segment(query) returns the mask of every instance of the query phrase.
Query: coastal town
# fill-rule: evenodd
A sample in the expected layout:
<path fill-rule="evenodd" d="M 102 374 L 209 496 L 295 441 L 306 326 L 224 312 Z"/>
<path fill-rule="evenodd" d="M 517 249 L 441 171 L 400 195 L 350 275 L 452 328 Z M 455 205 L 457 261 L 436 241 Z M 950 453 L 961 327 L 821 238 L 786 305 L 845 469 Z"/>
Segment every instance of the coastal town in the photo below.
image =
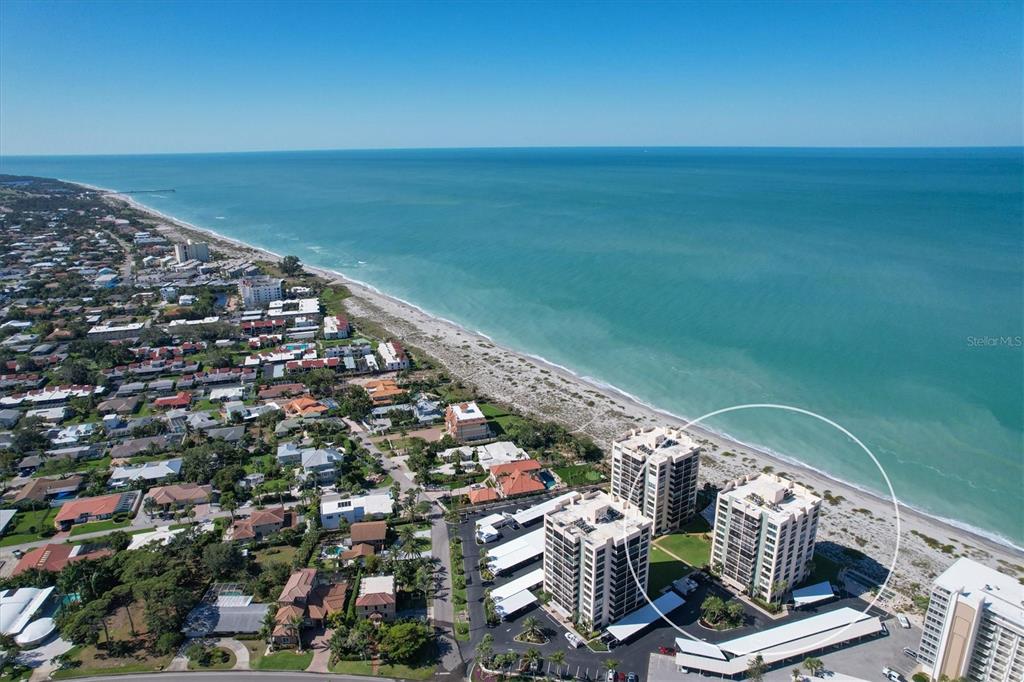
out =
<path fill-rule="evenodd" d="M 43 178 L 0 177 L 0 680 L 59 679 L 121 673 L 284 671 L 395 679 L 560 679 L 667 682 L 700 678 L 771 680 L 1024 680 L 1024 563 L 1015 553 L 943 536 L 909 516 L 903 555 L 891 557 L 894 534 L 884 501 L 853 504 L 817 477 L 771 465 L 710 435 L 634 409 L 540 367 L 532 376 L 547 385 L 511 379 L 528 362 L 458 330 L 444 354 L 413 328 L 417 312 L 351 294 L 353 288 L 292 256 L 277 257 L 176 223 L 111 193 Z M 468 356 L 489 358 L 491 365 L 466 372 Z"/>

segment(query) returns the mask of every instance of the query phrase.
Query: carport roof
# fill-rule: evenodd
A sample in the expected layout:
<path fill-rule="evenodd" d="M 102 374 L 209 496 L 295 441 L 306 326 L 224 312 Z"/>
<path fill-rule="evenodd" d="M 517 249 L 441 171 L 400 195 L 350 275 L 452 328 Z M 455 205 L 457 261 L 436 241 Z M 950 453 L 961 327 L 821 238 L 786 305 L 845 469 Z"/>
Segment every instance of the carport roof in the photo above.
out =
<path fill-rule="evenodd" d="M 656 621 L 663 614 L 667 614 L 683 605 L 686 601 L 674 591 L 669 591 L 656 599 L 654 602 L 634 611 L 607 627 L 607 631 L 619 641 L 623 641 L 638 633 Z"/>

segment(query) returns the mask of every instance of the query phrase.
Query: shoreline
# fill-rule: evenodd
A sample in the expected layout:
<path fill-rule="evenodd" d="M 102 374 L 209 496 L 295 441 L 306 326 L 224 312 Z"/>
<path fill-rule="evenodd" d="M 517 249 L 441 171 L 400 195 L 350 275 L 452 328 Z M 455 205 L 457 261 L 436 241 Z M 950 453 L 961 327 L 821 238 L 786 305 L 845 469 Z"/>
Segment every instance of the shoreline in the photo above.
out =
<path fill-rule="evenodd" d="M 477 388 L 478 392 L 525 413 L 562 423 L 572 431 L 585 433 L 604 447 L 614 435 L 629 428 L 657 423 L 685 426 L 690 420 L 647 403 L 629 393 L 539 356 L 499 345 L 483 332 L 472 330 L 337 271 L 304 263 L 306 271 L 347 287 L 352 295 L 344 303 L 352 316 L 369 318 L 438 360 L 456 378 Z M 767 466 L 829 494 L 840 502 L 824 502 L 822 519 L 831 518 L 819 539 L 835 538 L 873 558 L 878 565 L 887 568 L 893 557 L 881 549 L 891 545 L 893 501 L 859 485 L 833 477 L 826 472 L 760 446 L 748 444 L 726 433 L 700 425 L 688 427 L 691 433 L 708 444 L 702 462 L 702 478 L 720 484 L 743 473 L 752 473 Z M 1024 577 L 1024 550 L 1001 536 L 899 502 L 903 528 L 901 552 L 891 587 L 923 586 L 957 556 L 966 555 Z M 126 195 L 112 193 L 108 197 L 128 205 L 180 234 L 193 233 L 254 257 L 275 261 L 284 256 L 153 209 Z M 532 368 L 531 384 L 525 388 L 515 381 Z M 88 190 L 113 191 L 65 179 Z M 544 394 L 542 383 L 554 390 Z M 565 391 L 575 389 L 572 399 Z M 953 543 L 956 549 L 941 549 Z M 854 510 L 843 508 L 852 503 Z M 556 377 L 560 384 L 549 382 Z"/>

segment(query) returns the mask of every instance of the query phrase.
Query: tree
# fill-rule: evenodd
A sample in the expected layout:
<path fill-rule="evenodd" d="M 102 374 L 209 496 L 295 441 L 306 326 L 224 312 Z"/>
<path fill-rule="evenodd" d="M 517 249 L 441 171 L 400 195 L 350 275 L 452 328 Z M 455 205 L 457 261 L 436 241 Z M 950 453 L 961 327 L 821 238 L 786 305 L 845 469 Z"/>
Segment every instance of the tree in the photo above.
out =
<path fill-rule="evenodd" d="M 222 509 L 229 511 L 232 521 L 234 520 L 234 513 L 238 506 L 238 502 L 234 492 L 224 492 L 220 498 L 220 505 Z"/>
<path fill-rule="evenodd" d="M 521 635 L 527 640 L 533 642 L 541 640 L 543 635 L 540 626 L 539 620 L 533 616 L 527 616 L 522 623 L 523 629 Z"/>
<path fill-rule="evenodd" d="M 188 646 L 185 652 L 186 656 L 198 665 L 204 667 L 208 667 L 212 659 L 212 653 L 210 647 L 201 640 L 197 640 Z"/>
<path fill-rule="evenodd" d="M 762 655 L 758 654 L 748 661 L 747 675 L 748 679 L 754 682 L 760 682 L 762 681 L 767 670 L 767 667 Z"/>
<path fill-rule="evenodd" d="M 304 615 L 296 614 L 289 619 L 287 626 L 290 632 L 292 632 L 296 641 L 297 650 L 301 653 L 303 650 L 302 646 L 301 633 L 302 626 L 304 625 Z"/>
<path fill-rule="evenodd" d="M 476 647 L 475 652 L 478 658 L 485 662 L 489 660 L 493 650 L 493 635 L 486 633 Z"/>
<path fill-rule="evenodd" d="M 280 268 L 283 273 L 290 276 L 294 276 L 302 273 L 303 269 L 299 258 L 293 255 L 286 255 L 282 260 L 280 264 Z"/>
<path fill-rule="evenodd" d="M 801 673 L 799 668 L 793 668 L 791 671 L 791 677 L 794 682 L 798 682 L 801 678 Z"/>
<path fill-rule="evenodd" d="M 380 639 L 379 646 L 381 653 L 390 661 L 400 663 L 406 663 L 414 659 L 417 654 L 433 637 L 433 630 L 427 623 L 419 621 L 405 621 L 391 625 Z"/>
<path fill-rule="evenodd" d="M 702 602 L 700 610 L 702 616 L 707 623 L 714 625 L 721 621 L 725 613 L 725 602 L 719 597 L 711 595 Z"/>
<path fill-rule="evenodd" d="M 556 664 L 560 670 L 565 661 L 565 652 L 559 649 L 549 654 L 548 658 L 552 663 Z"/>
<path fill-rule="evenodd" d="M 203 563 L 214 579 L 226 578 L 236 573 L 241 566 L 243 560 L 239 548 L 233 543 L 217 543 L 206 546 L 203 551 L 202 559 Z"/>
<path fill-rule="evenodd" d="M 804 669 L 813 677 L 817 677 L 824 668 L 824 664 L 819 658 L 813 657 L 806 657 L 802 664 Z"/>
<path fill-rule="evenodd" d="M 606 670 L 610 671 L 615 669 L 619 666 L 620 662 L 616 659 L 612 658 L 608 658 L 603 661 L 602 665 Z"/>
<path fill-rule="evenodd" d="M 143 509 L 149 518 L 152 519 L 153 516 L 159 505 L 156 502 L 153 498 L 147 495 L 144 499 L 143 504 Z"/>
<path fill-rule="evenodd" d="M 725 615 L 731 625 L 736 626 L 742 624 L 744 612 L 743 604 L 737 600 L 732 600 L 725 604 Z"/>

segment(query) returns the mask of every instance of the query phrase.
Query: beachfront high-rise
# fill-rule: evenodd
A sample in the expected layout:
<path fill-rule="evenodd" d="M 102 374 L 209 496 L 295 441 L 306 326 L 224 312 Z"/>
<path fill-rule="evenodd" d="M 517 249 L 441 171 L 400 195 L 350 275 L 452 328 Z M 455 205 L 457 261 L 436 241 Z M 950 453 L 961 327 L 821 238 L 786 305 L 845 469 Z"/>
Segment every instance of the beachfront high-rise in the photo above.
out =
<path fill-rule="evenodd" d="M 547 514 L 544 519 L 545 541 L 543 560 L 543 589 L 552 596 L 550 601 L 568 616 L 575 616 L 582 622 L 587 622 L 594 628 L 600 628 L 619 619 L 644 604 L 648 580 L 648 565 L 653 523 L 634 509 L 622 509 L 605 492 L 598 491 L 586 495 L 561 509 Z"/>
<path fill-rule="evenodd" d="M 717 496 L 711 560 L 712 568 L 719 572 L 724 582 L 767 601 L 799 584 L 809 573 L 813 554 L 821 500 L 806 487 L 773 474 L 760 474 L 729 482 Z"/>
<path fill-rule="evenodd" d="M 980 682 L 1019 682 L 1024 676 L 1024 588 L 1013 578 L 967 558 L 960 558 L 934 581 L 924 625 L 918 656 L 924 672 L 936 679 L 944 676 Z"/>
<path fill-rule="evenodd" d="M 252 277 L 241 279 L 239 283 L 239 291 L 246 309 L 258 309 L 282 298 L 282 279 L 268 277 Z"/>
<path fill-rule="evenodd" d="M 209 247 L 207 243 L 203 242 L 195 242 L 189 240 L 184 243 L 177 243 L 174 248 L 176 260 L 179 264 L 194 260 L 199 261 L 204 263 L 209 261 Z"/>
<path fill-rule="evenodd" d="M 653 521 L 654 534 L 658 535 L 675 531 L 696 513 L 696 502 L 699 463 L 701 449 L 690 437 L 678 429 L 666 427 L 651 427 L 643 430 L 638 429 L 616 439 L 612 445 L 610 491 L 613 499 L 627 508 L 635 509 Z"/>

